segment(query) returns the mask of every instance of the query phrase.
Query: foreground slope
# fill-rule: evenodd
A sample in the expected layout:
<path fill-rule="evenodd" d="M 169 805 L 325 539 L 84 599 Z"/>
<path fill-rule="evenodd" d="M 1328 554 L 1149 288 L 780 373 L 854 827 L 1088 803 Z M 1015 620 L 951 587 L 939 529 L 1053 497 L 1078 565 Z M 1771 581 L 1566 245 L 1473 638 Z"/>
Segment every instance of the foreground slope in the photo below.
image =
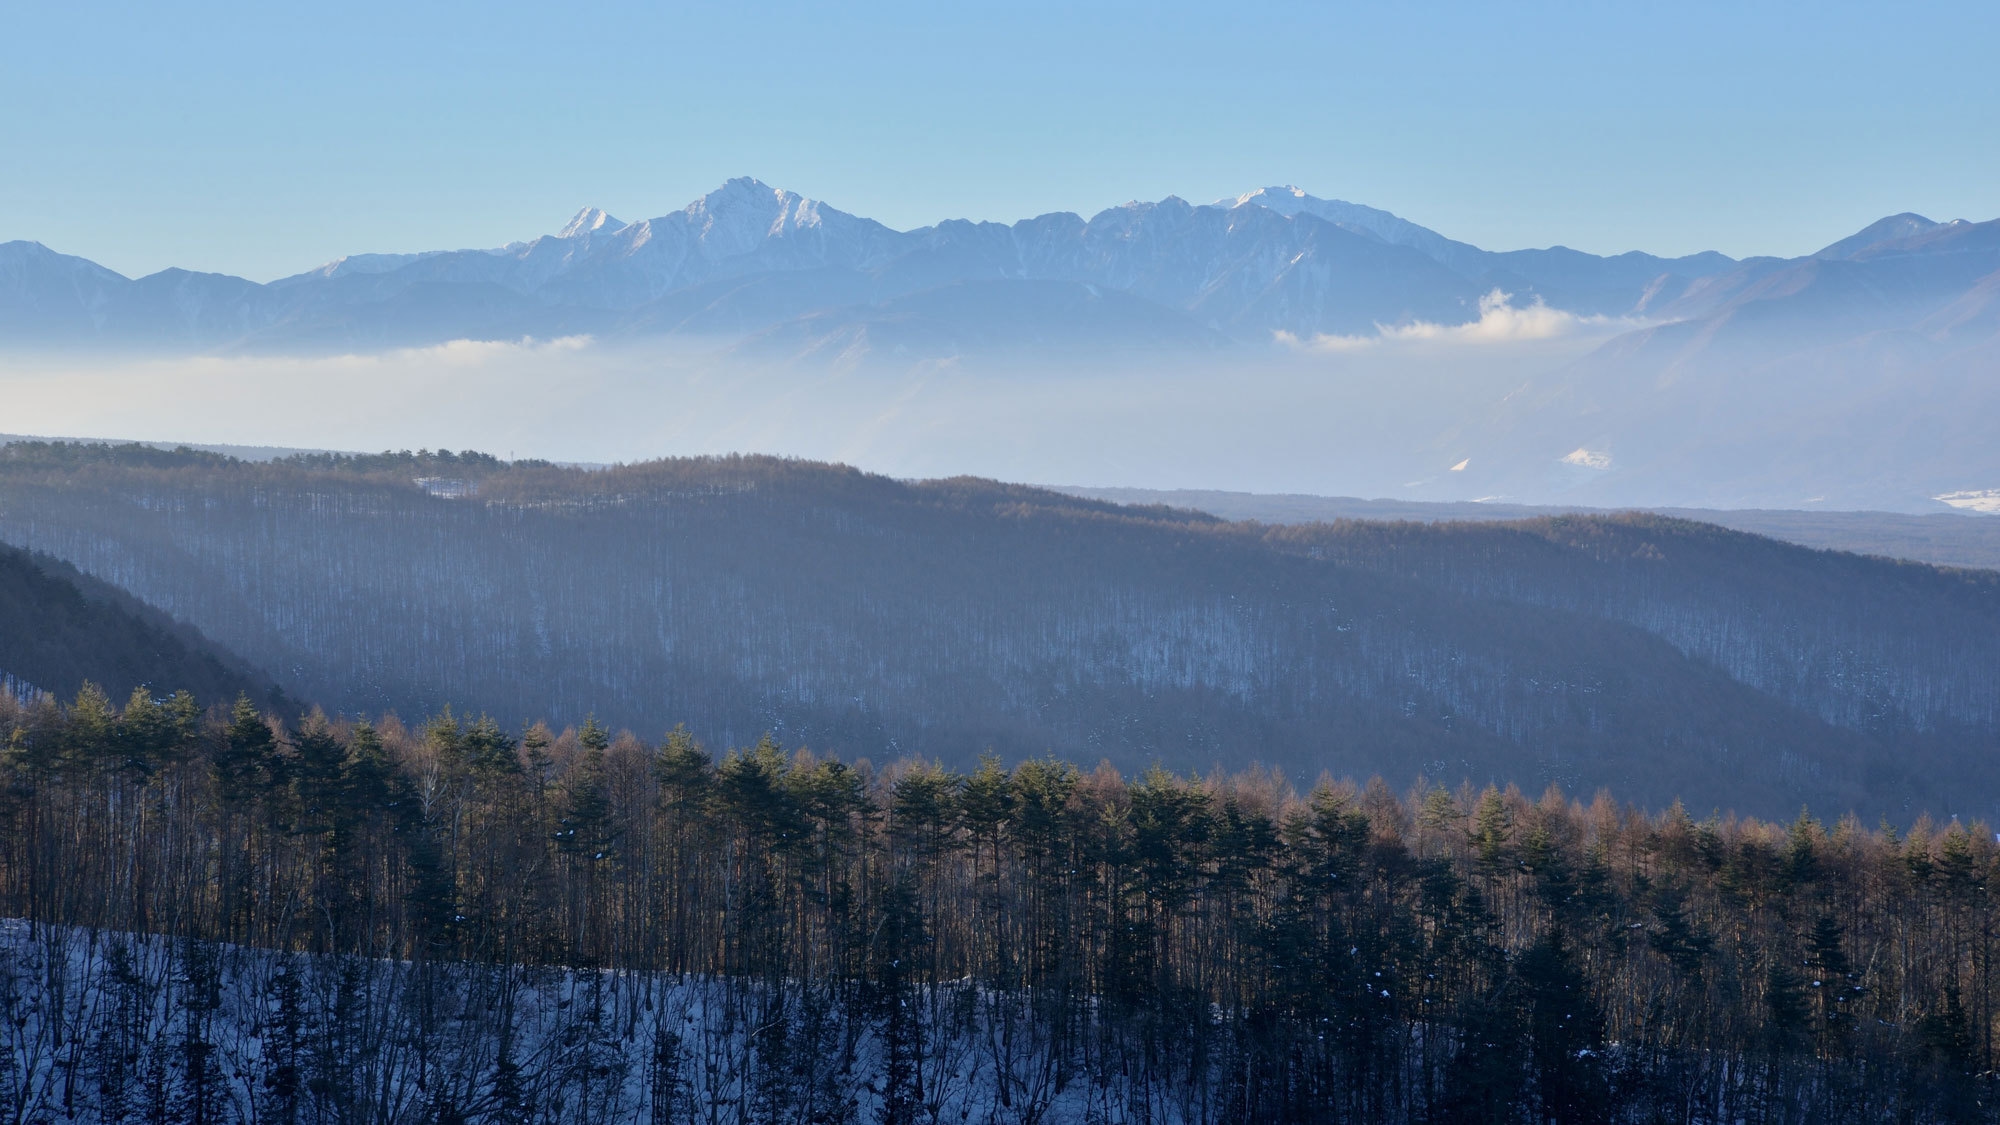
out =
<path fill-rule="evenodd" d="M 536 714 L 658 731 L 684 720 L 714 744 L 746 743 L 765 731 L 851 756 L 921 753 L 964 764 L 986 749 L 1199 768 L 1263 761 L 1294 772 L 1513 781 L 1781 813 L 1799 805 L 1982 813 L 1993 783 L 2000 606 L 1994 577 L 1814 552 L 1682 523 L 1597 519 L 1501 528 L 1340 525 L 1276 530 L 1163 509 L 1135 509 L 973 479 L 908 484 L 828 465 L 750 458 L 656 462 L 592 472 L 427 455 L 249 464 L 208 455 L 19 444 L 0 456 L 0 537 L 66 559 L 193 623 L 284 678 L 294 693 L 345 711 L 471 709 L 514 723 Z"/>
<path fill-rule="evenodd" d="M 763 745 L 715 759 L 682 733 L 657 744 L 534 727 L 518 743 L 490 725 L 304 722 L 275 733 L 251 710 L 160 734 L 156 708 L 75 720 L 1 704 L 0 857 L 0 1100 L 21 1121 L 173 1121 L 564 1122 L 1100 1122 L 1441 1125 L 1781 1120 L 1829 1125 L 1992 1121 L 1993 1045 L 1979 1033 L 1994 1005 L 1996 845 L 1983 825 L 1910 825 L 1907 834 L 1798 817 L 1788 826 L 1500 793 L 1327 784 L 1301 795 L 1264 773 L 1192 780 L 1153 770 L 1137 780 L 1044 758 L 961 777 L 908 761 L 873 770 Z"/>

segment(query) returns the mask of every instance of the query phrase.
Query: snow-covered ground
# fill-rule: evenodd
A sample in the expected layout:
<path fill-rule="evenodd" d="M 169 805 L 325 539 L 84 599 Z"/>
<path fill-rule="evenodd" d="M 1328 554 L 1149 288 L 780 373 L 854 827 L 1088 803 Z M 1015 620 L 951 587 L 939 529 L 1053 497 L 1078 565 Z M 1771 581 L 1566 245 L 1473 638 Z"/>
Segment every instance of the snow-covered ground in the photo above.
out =
<path fill-rule="evenodd" d="M 0 1122 L 198 1121 L 207 1122 L 591 1122 L 876 1121 L 890 1088 L 890 1005 L 851 990 L 636 972 L 582 971 L 314 956 L 98 931 L 0 921 Z M 1083 1034 L 1058 1047 L 1025 1000 L 965 986 L 911 993 L 901 1007 L 903 1094 L 914 1100 L 915 1122 L 1177 1121 L 1196 1115 L 1186 1082 L 1144 1088 Z"/>

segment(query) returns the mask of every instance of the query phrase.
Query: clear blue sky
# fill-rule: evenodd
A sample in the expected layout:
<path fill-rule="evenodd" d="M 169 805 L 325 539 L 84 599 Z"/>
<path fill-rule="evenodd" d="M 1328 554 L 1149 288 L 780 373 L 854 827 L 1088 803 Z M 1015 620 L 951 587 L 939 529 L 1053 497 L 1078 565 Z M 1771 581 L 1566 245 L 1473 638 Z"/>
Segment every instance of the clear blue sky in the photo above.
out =
<path fill-rule="evenodd" d="M 269 279 L 348 252 L 492 245 L 549 231 L 586 203 L 629 219 L 666 213 L 733 175 L 750 174 L 900 227 L 951 217 L 1006 219 L 1174 194 L 1200 201 L 1274 182 L 1375 205 L 1492 249 L 1561 242 L 1592 251 L 1803 253 L 1896 210 L 1984 220 L 2000 212 L 2000 4 L 1226 4 L 531 5 L 518 3 L 10 3 L 0 6 L 0 239 L 32 238 L 135 275 L 173 264 Z"/>

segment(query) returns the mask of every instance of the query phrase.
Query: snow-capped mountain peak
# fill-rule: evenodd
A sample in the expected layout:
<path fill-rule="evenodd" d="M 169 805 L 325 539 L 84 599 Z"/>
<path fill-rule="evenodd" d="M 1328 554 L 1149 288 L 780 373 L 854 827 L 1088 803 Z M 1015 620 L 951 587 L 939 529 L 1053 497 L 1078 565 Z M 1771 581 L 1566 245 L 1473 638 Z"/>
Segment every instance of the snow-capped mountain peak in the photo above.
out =
<path fill-rule="evenodd" d="M 1227 199 L 1217 201 L 1211 205 L 1232 209 L 1248 206 L 1259 206 L 1287 216 L 1304 213 L 1391 241 L 1398 241 L 1385 236 L 1384 232 L 1412 228 L 1437 237 L 1434 233 L 1404 220 L 1390 212 L 1340 200 L 1318 198 L 1295 186 L 1286 185 L 1261 188 Z"/>
<path fill-rule="evenodd" d="M 598 208 L 586 207 L 579 211 L 558 233 L 555 237 L 568 239 L 581 234 L 602 231 L 608 233 L 622 229 L 626 224 Z"/>
<path fill-rule="evenodd" d="M 710 216 L 727 214 L 743 210 L 769 208 L 776 199 L 791 194 L 771 187 L 752 177 L 735 177 L 689 203 L 682 211 L 689 216 Z"/>
<path fill-rule="evenodd" d="M 708 258 L 720 258 L 749 253 L 766 239 L 783 233 L 793 212 L 809 202 L 794 193 L 773 188 L 749 176 L 732 179 L 688 205 L 683 212 Z"/>
<path fill-rule="evenodd" d="M 1294 185 L 1263 187 L 1229 199 L 1218 200 L 1210 206 L 1232 209 L 1256 205 L 1289 217 L 1304 214 L 1329 222 L 1355 233 L 1366 235 L 1387 243 L 1410 247 L 1462 273 L 1475 274 L 1485 269 L 1485 251 L 1445 237 L 1436 232 L 1384 210 L 1341 200 L 1317 198 Z"/>
<path fill-rule="evenodd" d="M 1260 188 L 1229 199 L 1216 200 L 1212 205 L 1229 209 L 1252 205 L 1262 206 L 1280 213 L 1289 215 L 1317 200 L 1299 188 L 1289 185 Z"/>
<path fill-rule="evenodd" d="M 1905 212 L 1878 220 L 1854 234 L 1828 245 L 1812 256 L 1816 258 L 1837 260 L 1850 259 L 1873 247 L 1918 235 L 1948 224 L 1940 224 L 1918 214 Z"/>
<path fill-rule="evenodd" d="M 900 245 L 905 237 L 875 222 L 843 212 L 795 192 L 775 188 L 751 177 L 734 178 L 688 205 L 683 211 L 650 222 L 654 225 L 680 226 L 692 237 L 694 252 L 703 260 L 714 263 L 774 253 L 793 266 L 839 262 L 852 267 L 883 259 L 893 244 Z M 779 259 L 758 259 L 774 265 Z"/>

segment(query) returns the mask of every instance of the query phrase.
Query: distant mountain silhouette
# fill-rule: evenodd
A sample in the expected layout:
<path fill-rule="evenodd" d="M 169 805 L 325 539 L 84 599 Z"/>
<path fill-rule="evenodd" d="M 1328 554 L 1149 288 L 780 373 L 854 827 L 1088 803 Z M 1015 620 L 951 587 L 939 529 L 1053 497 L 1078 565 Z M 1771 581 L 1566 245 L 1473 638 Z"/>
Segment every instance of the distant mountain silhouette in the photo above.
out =
<path fill-rule="evenodd" d="M 913 324 L 912 301 L 937 288 L 977 285 L 981 301 L 945 316 L 950 326 L 911 330 L 931 348 L 1030 345 L 1059 336 L 1067 347 L 1160 346 L 1163 323 L 1245 342 L 1267 343 L 1274 334 L 1367 333 L 1380 324 L 1461 323 L 1479 316 L 1479 299 L 1493 289 L 1587 314 L 1624 314 L 1648 302 L 1673 298 L 1735 263 L 1715 253 L 1669 260 L 1636 253 L 1604 258 L 1559 248 L 1495 254 L 1449 239 L 1384 211 L 1274 187 L 1200 207 L 1175 198 L 1112 208 L 1087 219 L 1063 212 L 1007 224 L 954 221 L 903 232 L 744 177 L 675 212 L 629 224 L 587 207 L 556 233 L 493 249 L 354 255 L 267 285 L 173 269 L 135 281 L 30 242 L 0 244 L 0 325 L 12 345 L 214 349 L 355 348 L 582 332 L 617 335 L 765 333 L 822 353 L 836 337 L 852 347 L 855 324 L 890 319 Z M 1059 302 L 1043 324 L 1051 283 L 1112 295 L 1093 310 Z M 1134 312 L 1133 301 L 1159 306 L 1151 314 Z"/>
<path fill-rule="evenodd" d="M 1905 331 L 1953 346 L 1990 340 L 2000 271 L 2000 226 L 1892 215 L 1805 258 L 1736 260 L 1711 252 L 1671 259 L 1633 252 L 1605 258 L 1560 247 L 1494 252 L 1451 239 L 1383 210 L 1272 186 L 1200 207 L 1175 198 L 1110 208 L 1088 219 L 1062 212 L 1006 224 L 955 220 L 905 232 L 743 177 L 672 213 L 630 223 L 586 207 L 556 233 L 496 248 L 350 256 L 269 284 L 173 269 L 134 280 L 32 242 L 0 243 L 0 344 L 10 347 L 169 350 L 341 350 L 586 333 L 609 338 L 672 335 L 757 341 L 798 355 L 871 354 L 938 356 L 1056 345 L 1083 356 L 1098 348 L 1163 348 L 1372 333 L 1378 326 L 1476 321 L 1483 298 L 1497 290 L 1516 306 L 1538 302 L 1580 316 L 1629 317 L 1662 323 L 1606 351 L 1605 362 L 1653 367 L 1737 362 L 1746 348 L 1766 358 L 1844 344 L 1868 332 Z"/>
<path fill-rule="evenodd" d="M 1993 334 L 2000 269 L 2000 225 L 1892 215 L 1805 258 L 1736 260 L 1711 252 L 1670 259 L 1635 252 L 1605 257 L 1559 247 L 1492 253 L 1377 209 L 1272 186 L 1199 207 L 1176 198 L 1117 206 L 1087 219 L 1063 212 L 1005 224 L 956 220 L 905 232 L 743 177 L 670 214 L 629 223 L 586 207 L 556 233 L 489 249 L 353 255 L 269 284 L 173 269 L 134 280 L 32 242 L 0 243 L 0 329 L 5 347 L 176 350 L 334 350 L 585 333 L 616 338 L 671 334 L 780 342 L 804 355 L 915 348 L 924 356 L 1053 344 L 1086 354 L 1095 347 L 1178 347 L 1192 340 L 1267 343 L 1275 336 L 1350 335 L 1419 322 L 1450 326 L 1476 320 L 1490 292 L 1584 316 L 1632 317 L 1661 323 L 1605 352 L 1605 362 L 1652 368 L 1792 355 L 1878 332 L 1905 332 L 1948 347 L 1984 344 Z"/>

